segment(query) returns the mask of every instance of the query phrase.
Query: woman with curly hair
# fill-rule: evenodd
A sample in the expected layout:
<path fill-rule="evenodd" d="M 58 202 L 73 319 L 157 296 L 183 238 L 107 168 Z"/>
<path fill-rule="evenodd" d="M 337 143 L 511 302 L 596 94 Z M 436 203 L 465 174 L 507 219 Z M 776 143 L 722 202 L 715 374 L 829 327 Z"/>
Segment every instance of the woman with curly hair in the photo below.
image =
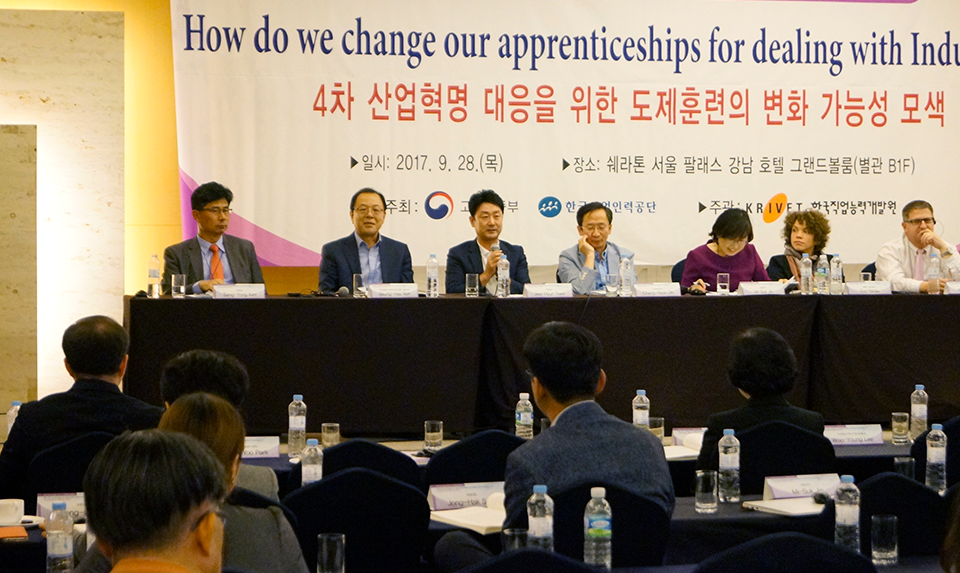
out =
<path fill-rule="evenodd" d="M 817 257 L 821 256 L 826 246 L 830 232 L 830 225 L 827 219 L 821 212 L 814 210 L 790 212 L 785 218 L 782 236 L 785 241 L 784 254 L 771 257 L 767 270 L 770 280 L 788 281 L 792 278 L 799 282 L 799 263 L 804 253 L 808 254 L 815 265 Z M 831 256 L 827 255 L 829 261 Z"/>

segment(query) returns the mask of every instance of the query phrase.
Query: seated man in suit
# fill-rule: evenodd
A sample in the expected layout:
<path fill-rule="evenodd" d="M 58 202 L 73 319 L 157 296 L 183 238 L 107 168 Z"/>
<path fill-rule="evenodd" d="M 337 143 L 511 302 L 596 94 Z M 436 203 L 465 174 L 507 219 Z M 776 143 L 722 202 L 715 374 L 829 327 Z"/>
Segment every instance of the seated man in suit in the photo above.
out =
<path fill-rule="evenodd" d="M 361 274 L 365 285 L 387 283 L 414 283 L 410 251 L 406 244 L 381 235 L 380 230 L 385 220 L 386 212 L 385 198 L 381 193 L 371 188 L 364 188 L 353 194 L 350 205 L 350 217 L 355 229 L 351 235 L 323 245 L 319 273 L 319 291 L 324 292 L 334 292 L 344 286 L 353 292 L 353 274 Z"/>
<path fill-rule="evenodd" d="M 718 443 L 724 429 L 730 428 L 738 432 L 768 421 L 783 421 L 817 433 L 823 434 L 824 424 L 821 414 L 793 406 L 786 400 L 785 395 L 794 387 L 798 372 L 795 356 L 787 341 L 777 332 L 764 328 L 751 328 L 737 335 L 733 341 L 728 376 L 729 380 L 749 402 L 740 408 L 714 414 L 709 416 L 696 468 L 717 470 L 719 465 Z"/>
<path fill-rule="evenodd" d="M 470 223 L 476 232 L 476 239 L 467 241 L 451 248 L 448 252 L 446 266 L 446 293 L 465 293 L 465 274 L 479 274 L 480 293 L 498 294 L 497 267 L 501 255 L 505 255 L 510 263 L 511 293 L 518 294 L 523 292 L 524 284 L 530 283 L 527 261 L 521 246 L 498 240 L 502 229 L 504 202 L 493 190 L 483 190 L 472 195 L 469 200 Z"/>
<path fill-rule="evenodd" d="M 877 256 L 877 280 L 890 281 L 892 291 L 931 293 L 942 292 L 947 282 L 953 277 L 960 277 L 960 258 L 955 247 L 949 244 L 935 233 L 936 221 L 931 203 L 916 199 L 905 205 L 902 211 L 902 236 L 883 245 Z M 940 275 L 938 284 L 928 284 L 925 274 L 926 266 L 930 261 L 930 253 L 935 250 L 939 253 Z"/>
<path fill-rule="evenodd" d="M 192 215 L 197 224 L 198 232 L 195 237 L 166 248 L 164 252 L 164 269 L 163 284 L 164 294 L 171 291 L 171 276 L 175 274 L 185 274 L 188 293 L 198 294 L 212 290 L 215 284 L 264 283 L 263 278 L 253 243 L 247 240 L 225 234 L 229 224 L 231 211 L 229 206 L 233 199 L 233 192 L 217 182 L 208 182 L 196 188 L 191 197 Z"/>
<path fill-rule="evenodd" d="M 156 427 L 162 414 L 161 409 L 123 394 L 119 388 L 127 366 L 128 335 L 119 324 L 106 316 L 92 316 L 81 319 L 66 329 L 62 341 L 65 369 L 75 381 L 68 391 L 50 395 L 38 401 L 23 404 L 0 455 L 0 498 L 24 499 L 27 489 L 26 479 L 29 464 L 40 451 L 92 432 L 105 432 L 117 435 L 128 429 L 136 430 Z"/>
<path fill-rule="evenodd" d="M 607 240 L 612 232 L 613 212 L 598 201 L 584 204 L 577 212 L 577 229 L 580 237 L 577 245 L 565 250 L 560 254 L 557 274 L 560 282 L 572 284 L 574 294 L 588 294 L 593 291 L 605 289 L 607 274 L 618 274 L 621 258 L 629 259 L 632 267 L 634 253 Z"/>

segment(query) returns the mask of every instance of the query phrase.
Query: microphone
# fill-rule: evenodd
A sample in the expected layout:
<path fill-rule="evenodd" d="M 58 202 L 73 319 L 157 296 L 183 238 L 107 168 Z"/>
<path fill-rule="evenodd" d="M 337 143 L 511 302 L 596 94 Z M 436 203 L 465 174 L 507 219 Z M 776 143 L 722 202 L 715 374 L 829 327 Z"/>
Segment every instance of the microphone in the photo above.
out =
<path fill-rule="evenodd" d="M 501 250 L 499 243 L 494 243 L 491 247 L 491 252 Z"/>
<path fill-rule="evenodd" d="M 319 291 L 321 292 L 314 291 L 314 295 L 322 297 L 351 297 L 351 294 L 349 288 L 345 286 L 341 286 L 337 291 Z"/>
<path fill-rule="evenodd" d="M 350 291 L 349 291 L 348 287 L 344 286 L 341 286 L 337 291 L 335 294 L 338 297 L 350 297 L 351 295 Z"/>

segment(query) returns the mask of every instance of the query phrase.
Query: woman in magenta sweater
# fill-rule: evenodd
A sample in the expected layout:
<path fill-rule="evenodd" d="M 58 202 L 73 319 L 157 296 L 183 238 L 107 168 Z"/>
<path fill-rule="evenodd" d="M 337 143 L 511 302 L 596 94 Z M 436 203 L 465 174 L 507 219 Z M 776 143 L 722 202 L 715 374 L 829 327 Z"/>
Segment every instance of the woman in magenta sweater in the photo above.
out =
<path fill-rule="evenodd" d="M 716 291 L 717 273 L 730 273 L 730 291 L 736 290 L 740 282 L 770 280 L 763 263 L 756 250 L 750 242 L 753 238 L 753 229 L 748 215 L 743 209 L 728 209 L 720 214 L 716 220 L 710 233 L 711 239 L 705 244 L 690 251 L 685 261 L 681 285 L 695 291 Z"/>

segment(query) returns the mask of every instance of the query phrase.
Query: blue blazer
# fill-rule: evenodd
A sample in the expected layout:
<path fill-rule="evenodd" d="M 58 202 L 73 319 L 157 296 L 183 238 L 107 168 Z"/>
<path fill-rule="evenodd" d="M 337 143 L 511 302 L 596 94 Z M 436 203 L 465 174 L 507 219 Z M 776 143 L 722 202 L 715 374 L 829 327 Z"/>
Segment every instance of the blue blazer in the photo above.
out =
<path fill-rule="evenodd" d="M 324 245 L 321 254 L 322 259 L 319 269 L 319 291 L 324 292 L 334 292 L 345 285 L 352 292 L 353 275 L 362 273 L 356 237 L 352 234 Z M 410 251 L 406 244 L 393 240 L 381 235 L 380 250 L 380 261 L 382 278 L 385 283 L 414 283 Z"/>
<path fill-rule="evenodd" d="M 446 265 L 446 293 L 465 293 L 465 274 L 482 274 L 484 270 L 483 261 L 477 241 L 474 239 L 455 246 L 448 251 Z M 520 295 L 523 291 L 523 285 L 531 282 L 529 275 L 528 266 L 522 247 L 518 245 L 513 245 L 501 240 L 499 244 L 502 251 L 507 257 L 510 263 L 511 293 Z M 486 291 L 484 286 L 480 284 L 480 292 L 485 295 Z"/>

